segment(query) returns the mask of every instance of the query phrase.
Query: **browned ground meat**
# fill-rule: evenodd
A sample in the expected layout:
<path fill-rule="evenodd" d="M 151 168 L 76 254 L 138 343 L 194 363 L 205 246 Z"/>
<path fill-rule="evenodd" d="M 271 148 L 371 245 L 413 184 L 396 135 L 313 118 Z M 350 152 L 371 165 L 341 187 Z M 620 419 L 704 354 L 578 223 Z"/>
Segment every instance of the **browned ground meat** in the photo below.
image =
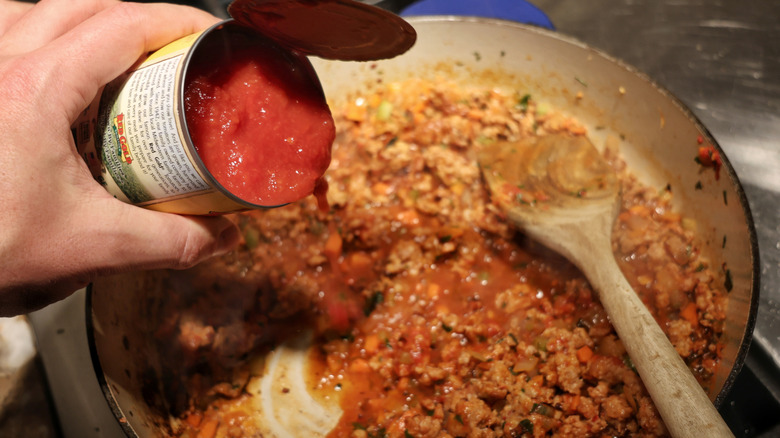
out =
<path fill-rule="evenodd" d="M 246 235 L 243 249 L 188 272 L 197 291 L 175 302 L 166 334 L 179 342 L 171 357 L 182 357 L 191 378 L 185 437 L 206 430 L 220 436 L 248 433 L 250 426 L 225 418 L 237 409 L 222 395 L 236 395 L 221 385 L 228 379 L 238 390 L 247 378 L 243 359 L 274 343 L 290 324 L 311 326 L 317 335 L 319 391 L 340 390 L 343 415 L 331 437 L 660 436 L 667 431 L 587 280 L 569 263 L 529 239 L 508 224 L 487 196 L 474 155 L 487 142 L 562 131 L 581 136 L 586 131 L 575 121 L 517 93 L 491 89 L 471 89 L 414 79 L 401 84 L 389 84 L 334 110 L 339 131 L 328 173 L 330 212 L 320 212 L 311 198 L 279 209 L 246 213 L 236 218 Z M 624 185 L 622 211 L 615 226 L 614 251 L 624 272 L 702 384 L 707 385 L 717 365 L 727 295 L 694 243 L 694 231 L 669 207 L 670 191 L 657 192 L 636 182 L 617 156 L 610 156 Z"/>

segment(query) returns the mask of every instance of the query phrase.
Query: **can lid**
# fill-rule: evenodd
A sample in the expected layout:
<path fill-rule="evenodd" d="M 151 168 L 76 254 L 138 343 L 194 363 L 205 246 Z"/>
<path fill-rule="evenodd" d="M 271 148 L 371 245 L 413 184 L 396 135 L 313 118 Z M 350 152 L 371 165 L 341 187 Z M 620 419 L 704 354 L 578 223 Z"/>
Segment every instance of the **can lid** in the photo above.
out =
<path fill-rule="evenodd" d="M 402 18 L 388 11 L 375 6 L 351 0 L 235 0 L 228 7 L 228 12 L 236 21 L 272 38 L 285 47 L 306 54 L 328 59 L 350 61 L 366 61 L 390 58 L 406 52 L 416 42 L 416 33 L 413 27 Z"/>

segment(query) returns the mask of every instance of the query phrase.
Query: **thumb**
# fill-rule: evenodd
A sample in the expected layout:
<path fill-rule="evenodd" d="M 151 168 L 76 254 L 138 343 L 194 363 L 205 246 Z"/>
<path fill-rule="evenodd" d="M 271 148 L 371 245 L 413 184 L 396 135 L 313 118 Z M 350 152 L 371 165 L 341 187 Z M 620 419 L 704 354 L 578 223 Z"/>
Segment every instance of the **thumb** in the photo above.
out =
<path fill-rule="evenodd" d="M 77 208 L 57 211 L 67 213 L 69 217 L 62 218 L 54 213 L 49 221 L 44 220 L 35 231 L 40 237 L 23 240 L 24 245 L 16 249 L 17 257 L 11 260 L 4 274 L 9 274 L 5 285 L 0 284 L 0 316 L 8 316 L 29 312 L 61 299 L 100 276 L 146 269 L 181 269 L 190 267 L 212 256 L 227 252 L 239 242 L 240 236 L 237 226 L 226 217 L 191 217 L 153 211 L 123 203 L 106 194 L 100 202 L 82 202 Z"/>
<path fill-rule="evenodd" d="M 142 269 L 182 269 L 190 267 L 210 257 L 226 253 L 238 244 L 240 236 L 237 226 L 226 217 L 207 217 L 185 216 L 148 210 L 109 199 L 111 214 L 102 215 L 105 219 L 100 226 L 101 238 L 91 242 L 101 242 L 98 250 L 89 251 L 91 260 L 83 260 L 83 266 L 93 266 L 97 268 L 95 274 L 100 275 Z"/>

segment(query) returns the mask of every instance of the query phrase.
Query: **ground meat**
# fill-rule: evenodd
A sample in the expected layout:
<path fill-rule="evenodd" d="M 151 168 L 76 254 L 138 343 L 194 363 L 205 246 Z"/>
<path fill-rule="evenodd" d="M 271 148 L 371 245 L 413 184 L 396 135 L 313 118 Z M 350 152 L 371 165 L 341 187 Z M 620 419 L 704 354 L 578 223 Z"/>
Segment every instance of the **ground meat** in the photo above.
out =
<path fill-rule="evenodd" d="M 369 92 L 333 109 L 338 133 L 327 178 L 331 211 L 320 211 L 312 199 L 271 210 L 250 212 L 235 217 L 246 237 L 243 249 L 200 266 L 198 280 L 206 298 L 186 295 L 171 302 L 171 313 L 191 316 L 162 319 L 160 333 L 173 338 L 171 352 L 206 352 L 214 356 L 187 368 L 197 369 L 200 390 L 190 394 L 191 410 L 208 417 L 218 402 L 223 416 L 233 406 L 227 398 L 242 388 L 241 358 L 262 354 L 282 339 L 274 337 L 306 329 L 313 331 L 318 364 L 310 381 L 329 397 L 338 386 L 343 414 L 330 436 L 376 437 L 665 436 L 666 429 L 590 284 L 573 265 L 525 236 L 511 225 L 485 189 L 475 157 L 484 144 L 555 132 L 585 135 L 585 129 L 575 120 L 514 90 L 459 87 L 450 83 L 411 79 L 401 84 L 378 84 Z M 718 365 L 718 345 L 728 299 L 714 272 L 696 248 L 695 235 L 670 208 L 671 193 L 640 185 L 613 151 L 606 151 L 623 185 L 620 213 L 614 227 L 613 248 L 621 269 L 703 384 Z M 251 437 L 249 421 L 240 426 Z M 229 429 L 221 423 L 219 437 Z M 199 428 L 187 426 L 191 437 Z"/>

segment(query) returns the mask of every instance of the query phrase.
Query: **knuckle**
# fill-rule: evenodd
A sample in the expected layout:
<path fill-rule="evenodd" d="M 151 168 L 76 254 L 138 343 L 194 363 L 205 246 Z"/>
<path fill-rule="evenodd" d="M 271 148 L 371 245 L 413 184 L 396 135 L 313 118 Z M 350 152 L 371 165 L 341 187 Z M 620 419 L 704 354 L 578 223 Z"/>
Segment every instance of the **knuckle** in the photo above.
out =
<path fill-rule="evenodd" d="M 194 266 L 207 257 L 211 252 L 210 245 L 206 242 L 198 235 L 192 232 L 186 234 L 181 247 L 180 255 L 176 269 L 186 269 Z"/>
<path fill-rule="evenodd" d="M 125 23 L 131 28 L 142 22 L 144 15 L 144 9 L 143 4 L 132 2 L 110 2 L 114 4 L 109 9 L 110 14 L 112 14 L 112 19 L 118 20 L 117 23 Z"/>
<path fill-rule="evenodd" d="M 5 61 L 0 69 L 0 77 L 3 77 L 1 91 L 3 100 L 7 101 L 29 101 L 33 97 L 37 95 L 42 83 L 46 80 L 42 75 L 43 69 L 33 56 L 22 56 Z"/>

